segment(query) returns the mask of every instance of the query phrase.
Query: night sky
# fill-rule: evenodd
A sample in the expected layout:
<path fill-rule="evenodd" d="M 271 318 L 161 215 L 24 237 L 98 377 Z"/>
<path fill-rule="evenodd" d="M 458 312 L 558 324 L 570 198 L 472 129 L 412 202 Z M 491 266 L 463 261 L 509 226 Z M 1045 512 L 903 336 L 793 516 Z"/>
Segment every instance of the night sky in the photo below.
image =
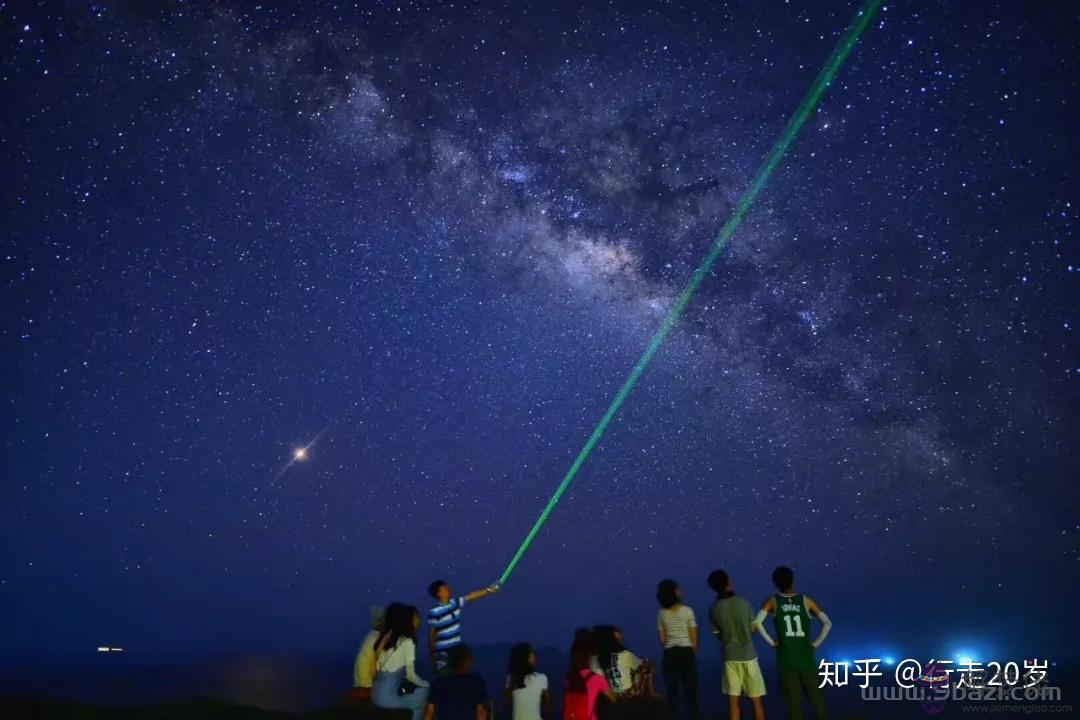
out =
<path fill-rule="evenodd" d="M 5 664 L 95 664 L 97 645 L 116 645 L 146 662 L 256 652 L 298 655 L 351 651 L 366 627 L 369 605 L 398 598 L 424 607 L 426 583 L 442 576 L 461 592 L 493 582 L 506 565 L 855 13 L 856 3 L 770 2 L 485 4 L 339 3 L 0 3 L 2 446 L 0 473 L 0 653 Z M 1071 2 L 890 2 L 866 34 L 688 310 L 502 593 L 467 612 L 467 640 L 568 646 L 575 625 L 619 622 L 632 648 L 656 656 L 654 584 L 671 575 L 702 618 L 708 605 L 707 571 L 724 566 L 755 606 L 771 591 L 770 570 L 785 563 L 836 623 L 826 655 L 889 649 L 920 658 L 966 650 L 985 659 L 1076 658 L 1075 633 L 1062 629 L 1080 590 L 1080 386 L 1077 120 L 1080 107 L 1080 14 Z"/>

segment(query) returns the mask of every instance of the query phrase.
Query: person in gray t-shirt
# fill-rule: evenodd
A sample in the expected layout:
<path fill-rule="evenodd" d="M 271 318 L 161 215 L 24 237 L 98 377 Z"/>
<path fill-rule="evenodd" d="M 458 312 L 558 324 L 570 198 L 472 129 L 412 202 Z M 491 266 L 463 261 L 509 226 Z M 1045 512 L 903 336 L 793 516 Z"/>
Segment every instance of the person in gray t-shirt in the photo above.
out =
<path fill-rule="evenodd" d="M 709 614 L 713 632 L 723 644 L 724 660 L 746 661 L 753 660 L 758 657 L 753 645 L 751 628 L 754 618 L 754 614 L 750 604 L 744 597 L 735 595 L 731 590 L 727 589 L 718 592 L 718 597 Z M 730 580 L 726 583 L 730 586 Z"/>
<path fill-rule="evenodd" d="M 744 694 L 751 698 L 755 720 L 764 720 L 764 709 L 761 698 L 765 693 L 765 688 L 752 638 L 754 616 L 750 603 L 744 598 L 734 594 L 729 576 L 722 570 L 715 570 L 708 576 L 708 584 L 717 594 L 717 599 L 709 614 L 712 631 L 722 643 L 724 658 L 723 690 L 729 697 L 729 717 L 735 720 L 740 719 L 739 697 Z"/>

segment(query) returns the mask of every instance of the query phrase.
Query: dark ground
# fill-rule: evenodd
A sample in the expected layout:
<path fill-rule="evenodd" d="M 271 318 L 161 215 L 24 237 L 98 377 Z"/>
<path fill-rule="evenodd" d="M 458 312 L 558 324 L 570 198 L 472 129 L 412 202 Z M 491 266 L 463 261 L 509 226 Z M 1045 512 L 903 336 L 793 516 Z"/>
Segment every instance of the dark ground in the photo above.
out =
<path fill-rule="evenodd" d="M 349 686 L 352 658 L 328 658 L 298 662 L 265 657 L 237 658 L 201 667 L 175 668 L 116 667 L 116 672 L 74 673 L 69 670 L 7 671 L 0 674 L 0 719 L 17 720 L 28 718 L 98 720 L 218 718 L 241 719 L 303 718 L 307 720 L 368 717 L 373 715 L 339 707 Z M 832 720 L 897 720 L 930 716 L 913 701 L 871 702 L 860 700 L 857 688 L 831 689 L 828 696 Z M 1025 708 L 994 708 L 995 717 L 1077 717 L 1076 713 L 1065 707 L 1080 708 L 1080 687 L 1075 670 L 1055 666 L 1049 676 L 1051 686 L 1061 687 L 1061 701 L 1041 708 L 1034 703 Z M 726 717 L 718 662 L 706 657 L 698 663 L 701 680 L 700 699 L 707 718 Z M 508 647 L 484 646 L 475 649 L 478 667 L 492 692 L 501 686 Z M 556 694 L 556 708 L 561 708 L 559 681 L 566 663 L 560 651 L 550 648 L 540 650 L 540 669 L 548 674 Z M 764 664 L 767 685 L 766 708 L 769 718 L 786 717 L 771 663 Z M 934 717 L 948 718 L 983 712 L 954 703 Z"/>

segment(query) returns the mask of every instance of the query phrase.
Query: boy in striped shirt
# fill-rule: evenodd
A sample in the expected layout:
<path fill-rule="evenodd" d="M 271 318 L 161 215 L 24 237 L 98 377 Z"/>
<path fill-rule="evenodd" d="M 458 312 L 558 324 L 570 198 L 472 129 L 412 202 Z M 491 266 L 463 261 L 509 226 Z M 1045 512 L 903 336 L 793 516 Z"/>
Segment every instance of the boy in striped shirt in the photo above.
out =
<path fill-rule="evenodd" d="M 436 580 L 429 585 L 428 592 L 438 603 L 428 613 L 429 631 L 429 647 L 432 666 L 438 674 L 447 670 L 447 653 L 449 649 L 462 643 L 461 628 L 461 608 L 466 602 L 476 600 L 493 594 L 499 590 L 498 584 L 474 591 L 460 597 L 454 597 L 450 587 L 444 580 Z"/>

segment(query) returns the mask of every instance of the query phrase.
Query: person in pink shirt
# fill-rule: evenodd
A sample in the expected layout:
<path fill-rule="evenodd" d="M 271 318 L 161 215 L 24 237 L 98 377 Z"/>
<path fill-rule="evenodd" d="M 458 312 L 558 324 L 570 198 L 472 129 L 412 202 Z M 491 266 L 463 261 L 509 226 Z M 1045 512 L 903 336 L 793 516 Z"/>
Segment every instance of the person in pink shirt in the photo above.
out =
<path fill-rule="evenodd" d="M 602 695 L 610 702 L 614 702 L 616 698 L 604 676 L 590 670 L 591 648 L 582 643 L 576 643 L 571 651 L 571 667 L 566 679 L 563 714 L 563 720 L 597 720 L 597 704 Z"/>

